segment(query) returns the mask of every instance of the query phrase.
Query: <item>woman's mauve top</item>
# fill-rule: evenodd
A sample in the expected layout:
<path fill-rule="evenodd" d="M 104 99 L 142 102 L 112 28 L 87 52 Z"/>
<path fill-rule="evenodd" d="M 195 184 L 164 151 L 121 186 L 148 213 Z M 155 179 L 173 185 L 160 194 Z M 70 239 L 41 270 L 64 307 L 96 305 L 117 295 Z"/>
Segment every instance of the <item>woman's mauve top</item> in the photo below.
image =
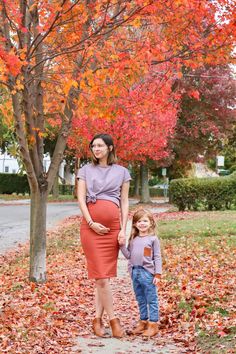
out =
<path fill-rule="evenodd" d="M 123 183 L 132 180 L 129 171 L 124 167 L 117 164 L 114 164 L 106 166 L 94 165 L 90 163 L 85 165 L 79 169 L 77 177 L 79 179 L 85 180 L 87 189 L 86 201 L 88 202 L 96 203 L 97 199 L 109 200 L 120 206 L 120 201 L 121 187 Z"/>

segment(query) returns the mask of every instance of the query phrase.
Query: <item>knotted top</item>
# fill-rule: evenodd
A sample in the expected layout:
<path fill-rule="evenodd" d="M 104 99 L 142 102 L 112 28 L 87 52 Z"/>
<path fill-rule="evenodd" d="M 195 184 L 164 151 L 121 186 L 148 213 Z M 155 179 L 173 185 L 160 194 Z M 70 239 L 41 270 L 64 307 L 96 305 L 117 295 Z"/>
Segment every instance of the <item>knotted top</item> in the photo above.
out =
<path fill-rule="evenodd" d="M 86 195 L 86 199 L 87 203 L 91 202 L 95 204 L 98 199 L 109 200 L 120 206 L 120 196 L 121 188 L 122 184 L 131 180 L 130 172 L 124 167 L 117 164 L 113 164 L 108 166 L 103 166 L 91 164 L 87 164 L 80 168 L 78 172 L 77 178 L 85 181 L 87 190 Z"/>

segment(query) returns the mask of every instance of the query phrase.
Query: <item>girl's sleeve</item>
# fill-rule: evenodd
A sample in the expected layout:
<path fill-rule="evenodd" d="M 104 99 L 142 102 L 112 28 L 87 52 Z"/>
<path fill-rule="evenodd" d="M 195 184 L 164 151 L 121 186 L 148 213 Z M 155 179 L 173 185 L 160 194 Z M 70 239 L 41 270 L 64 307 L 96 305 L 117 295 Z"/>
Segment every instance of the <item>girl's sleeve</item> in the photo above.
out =
<path fill-rule="evenodd" d="M 155 274 L 162 274 L 162 260 L 161 255 L 160 242 L 158 238 L 156 236 L 153 243 L 153 256 L 154 260 Z"/>
<path fill-rule="evenodd" d="M 87 180 L 86 179 L 86 165 L 84 165 L 84 166 L 80 168 L 77 175 L 77 179 Z"/>
<path fill-rule="evenodd" d="M 125 257 L 126 259 L 130 259 L 131 254 L 129 245 L 127 248 L 124 244 L 123 246 L 120 246 L 120 249 L 122 253 Z"/>

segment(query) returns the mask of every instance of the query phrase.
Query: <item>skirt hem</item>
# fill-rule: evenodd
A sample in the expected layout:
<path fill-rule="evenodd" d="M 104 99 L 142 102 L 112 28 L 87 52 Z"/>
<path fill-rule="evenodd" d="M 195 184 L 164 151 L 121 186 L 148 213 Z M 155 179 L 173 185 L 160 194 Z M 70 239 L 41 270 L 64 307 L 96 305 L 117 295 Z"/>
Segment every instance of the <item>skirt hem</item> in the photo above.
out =
<path fill-rule="evenodd" d="M 88 279 L 96 279 L 94 280 L 99 279 L 104 279 L 117 277 L 117 274 L 111 274 L 113 275 L 98 276 L 99 277 L 92 276 L 88 276 Z"/>

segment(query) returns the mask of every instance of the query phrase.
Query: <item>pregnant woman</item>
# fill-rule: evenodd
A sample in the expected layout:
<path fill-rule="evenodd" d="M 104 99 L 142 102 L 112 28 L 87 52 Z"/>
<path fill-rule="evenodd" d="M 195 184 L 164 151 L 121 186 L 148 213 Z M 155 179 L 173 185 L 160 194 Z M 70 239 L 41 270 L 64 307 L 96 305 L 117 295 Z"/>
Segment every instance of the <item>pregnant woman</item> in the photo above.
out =
<path fill-rule="evenodd" d="M 118 241 L 124 239 L 128 215 L 128 200 L 129 182 L 131 178 L 127 169 L 115 163 L 116 159 L 115 147 L 111 136 L 107 134 L 97 134 L 91 141 L 89 146 L 92 153 L 92 163 L 84 166 L 78 171 L 78 199 L 80 208 L 83 215 L 80 232 L 81 242 L 87 262 L 88 278 L 95 279 L 95 301 L 96 313 L 93 323 L 93 330 L 96 336 L 105 337 L 105 333 L 102 321 L 102 317 L 104 310 L 108 315 L 113 336 L 119 338 L 123 337 L 123 331 L 119 319 L 115 317 L 113 306 L 113 300 L 109 280 L 112 277 L 116 277 L 117 273 L 117 261 L 119 249 Z"/>

